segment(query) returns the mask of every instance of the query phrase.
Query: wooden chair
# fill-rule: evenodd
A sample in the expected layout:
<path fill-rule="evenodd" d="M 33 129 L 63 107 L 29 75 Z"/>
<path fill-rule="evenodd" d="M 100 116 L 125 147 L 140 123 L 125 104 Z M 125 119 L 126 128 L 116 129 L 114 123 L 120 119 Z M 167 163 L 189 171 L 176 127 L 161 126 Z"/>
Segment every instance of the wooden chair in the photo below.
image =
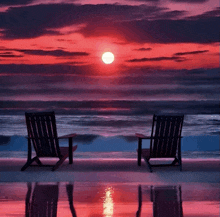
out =
<path fill-rule="evenodd" d="M 37 113 L 25 113 L 27 129 L 28 133 L 28 155 L 26 164 L 20 169 L 23 171 L 28 167 L 35 161 L 39 166 L 49 166 L 47 165 L 43 165 L 39 158 L 42 157 L 58 157 L 59 161 L 53 166 L 52 171 L 56 170 L 65 160 L 69 155 L 69 163 L 72 164 L 73 162 L 73 152 L 77 149 L 77 145 L 73 147 L 72 145 L 72 141 L 76 134 L 71 134 L 59 137 L 57 136 L 57 132 L 55 116 L 55 112 L 41 112 Z M 59 143 L 58 139 L 66 139 L 69 138 L 69 147 L 59 147 Z M 33 144 L 36 154 L 34 158 L 31 157 L 32 153 L 32 147 L 31 143 Z"/>
<path fill-rule="evenodd" d="M 151 136 L 147 136 L 137 133 L 135 134 L 138 139 L 138 166 L 141 166 L 141 157 L 143 157 L 149 167 L 151 173 L 153 166 L 175 166 L 178 162 L 177 166 L 180 166 L 180 171 L 182 170 L 181 149 L 181 135 L 184 116 L 170 116 L 164 115 L 160 116 L 154 115 L 153 120 Z M 152 159 L 160 159 L 162 158 L 173 159 L 172 163 L 170 164 L 161 163 L 161 164 L 154 165 L 149 162 Z M 142 149 L 142 139 L 150 139 L 150 149 Z"/>

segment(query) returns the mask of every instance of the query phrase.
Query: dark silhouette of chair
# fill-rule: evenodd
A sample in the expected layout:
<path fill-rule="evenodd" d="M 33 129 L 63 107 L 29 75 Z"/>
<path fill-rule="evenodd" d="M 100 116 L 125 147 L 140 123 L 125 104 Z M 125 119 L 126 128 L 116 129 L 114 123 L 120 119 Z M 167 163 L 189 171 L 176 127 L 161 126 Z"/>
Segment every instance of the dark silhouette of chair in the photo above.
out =
<path fill-rule="evenodd" d="M 171 217 L 169 216 L 176 217 L 183 217 L 181 189 L 181 186 L 152 186 L 151 189 L 151 199 L 153 203 L 153 216 L 156 217 Z"/>
<path fill-rule="evenodd" d="M 153 120 L 151 136 L 147 136 L 137 133 L 135 134 L 138 139 L 138 166 L 141 166 L 141 157 L 143 157 L 149 167 L 151 173 L 153 166 L 176 166 L 180 166 L 180 170 L 182 170 L 181 149 L 181 135 L 184 116 L 183 115 L 179 116 L 172 116 L 164 115 L 160 116 L 154 115 Z M 171 164 L 164 163 L 158 164 L 151 164 L 149 161 L 152 159 L 157 159 L 168 158 L 173 160 Z M 142 149 L 142 139 L 150 139 L 150 149 Z"/>
<path fill-rule="evenodd" d="M 57 215 L 58 192 L 59 190 L 58 184 L 51 184 L 43 185 L 36 183 L 36 184 L 32 193 L 32 188 L 32 187 L 31 183 L 28 183 L 28 191 L 26 197 L 26 217 L 36 217 L 40 216 L 49 217 L 56 217 Z M 32 194 L 32 198 L 31 195 L 31 193 Z"/>
<path fill-rule="evenodd" d="M 142 189 L 140 184 L 138 187 L 138 209 L 136 213 L 136 217 L 140 217 L 141 215 L 142 201 Z"/>
<path fill-rule="evenodd" d="M 183 217 L 182 203 L 181 186 L 151 186 L 151 200 L 153 203 L 153 216 L 156 217 Z M 141 216 L 142 198 L 142 188 L 140 185 L 138 188 L 138 210 L 136 214 L 136 217 L 140 217 Z"/>
<path fill-rule="evenodd" d="M 25 214 L 26 212 L 26 217 L 56 217 L 57 215 L 58 193 L 59 195 L 59 183 L 53 184 L 44 184 L 36 183 L 33 192 L 32 189 L 32 185 L 31 183 L 27 183 L 28 187 L 28 190 L 26 196 L 26 201 L 25 203 L 26 207 Z M 66 187 L 70 209 L 72 216 L 73 217 L 77 217 L 76 212 L 73 205 L 73 184 L 67 184 Z"/>
<path fill-rule="evenodd" d="M 43 165 L 39 158 L 42 157 L 56 157 L 60 160 L 53 166 L 52 171 L 56 170 L 65 160 L 69 155 L 69 163 L 72 164 L 73 160 L 73 152 L 77 149 L 77 145 L 73 147 L 72 145 L 73 139 L 77 134 L 71 134 L 59 137 L 57 136 L 57 132 L 55 116 L 55 112 L 40 112 L 36 113 L 25 113 L 27 129 L 28 133 L 28 155 L 26 164 L 20 169 L 23 171 L 28 167 L 35 161 L 39 166 L 49 166 L 47 165 Z M 69 147 L 59 147 L 59 139 L 66 139 L 69 138 Z M 32 148 L 31 143 L 33 144 L 36 154 L 34 158 L 31 157 L 32 153 Z"/>
<path fill-rule="evenodd" d="M 73 217 L 77 217 L 75 209 L 73 205 L 73 184 L 67 184 L 66 187 L 66 189 L 68 197 L 69 204 L 71 213 Z"/>

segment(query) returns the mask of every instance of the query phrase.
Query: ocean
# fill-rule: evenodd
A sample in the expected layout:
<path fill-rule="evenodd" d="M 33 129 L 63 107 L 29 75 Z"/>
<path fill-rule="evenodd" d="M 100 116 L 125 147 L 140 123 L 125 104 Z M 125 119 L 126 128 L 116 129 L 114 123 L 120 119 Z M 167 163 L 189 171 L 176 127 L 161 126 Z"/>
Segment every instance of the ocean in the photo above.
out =
<path fill-rule="evenodd" d="M 75 157 L 84 158 L 136 158 L 137 140 L 134 135 L 137 133 L 141 133 L 146 135 L 150 135 L 152 124 L 152 115 L 85 115 L 60 115 L 56 115 L 57 129 L 59 136 L 72 133 L 76 133 L 78 135 L 73 143 L 78 144 L 78 147 Z M 219 158 L 219 143 L 220 121 L 220 115 L 200 114 L 202 115 L 185 115 L 182 133 L 182 154 L 183 158 Z M 0 157 L 27 157 L 27 142 L 25 137 L 27 133 L 24 115 L 0 115 Z M 143 147 L 149 147 L 149 141 L 144 139 Z M 66 140 L 60 142 L 61 147 L 67 145 Z"/>

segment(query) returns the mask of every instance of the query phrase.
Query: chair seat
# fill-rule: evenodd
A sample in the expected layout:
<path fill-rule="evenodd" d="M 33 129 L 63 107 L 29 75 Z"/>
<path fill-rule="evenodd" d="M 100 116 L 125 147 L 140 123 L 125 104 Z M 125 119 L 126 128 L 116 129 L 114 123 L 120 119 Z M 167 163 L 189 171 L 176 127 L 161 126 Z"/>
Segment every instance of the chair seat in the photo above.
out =
<path fill-rule="evenodd" d="M 68 155 L 69 153 L 69 147 L 60 147 L 60 152 L 62 156 Z M 73 146 L 72 148 L 72 152 L 74 152 L 76 150 L 77 146 Z"/>
<path fill-rule="evenodd" d="M 69 153 L 69 148 L 67 147 L 60 147 L 60 152 L 62 156 L 64 156 Z"/>
<path fill-rule="evenodd" d="M 150 156 L 150 149 L 142 149 L 141 152 L 142 157 L 147 158 L 151 157 Z M 138 153 L 138 150 L 137 151 Z"/>
<path fill-rule="evenodd" d="M 150 156 L 150 149 L 142 149 L 142 152 L 141 153 L 144 158 L 149 158 Z"/>

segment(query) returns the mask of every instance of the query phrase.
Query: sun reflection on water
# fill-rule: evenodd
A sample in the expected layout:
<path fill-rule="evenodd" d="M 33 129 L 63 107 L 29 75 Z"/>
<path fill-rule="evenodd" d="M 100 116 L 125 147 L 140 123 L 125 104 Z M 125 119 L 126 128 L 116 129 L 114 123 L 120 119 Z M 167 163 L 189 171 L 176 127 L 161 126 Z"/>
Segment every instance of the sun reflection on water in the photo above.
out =
<path fill-rule="evenodd" d="M 103 204 L 103 216 L 108 217 L 112 217 L 113 215 L 113 208 L 114 206 L 113 199 L 112 195 L 114 192 L 112 188 L 113 187 L 109 187 L 105 189 L 105 194 Z"/>

